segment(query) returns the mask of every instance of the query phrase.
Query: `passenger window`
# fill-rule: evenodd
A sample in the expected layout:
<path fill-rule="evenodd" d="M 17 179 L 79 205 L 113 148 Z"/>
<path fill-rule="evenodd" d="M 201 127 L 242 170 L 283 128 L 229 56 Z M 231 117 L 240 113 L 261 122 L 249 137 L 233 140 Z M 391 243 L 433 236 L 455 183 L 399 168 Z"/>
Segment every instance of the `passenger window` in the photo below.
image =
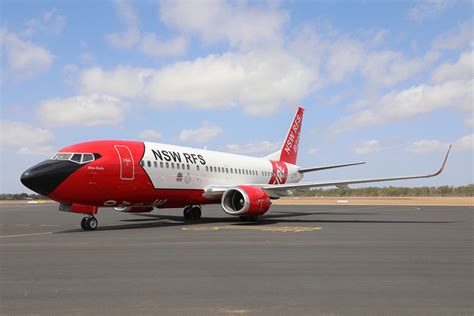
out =
<path fill-rule="evenodd" d="M 208 171 L 208 166 L 205 167 L 206 171 L 207 173 Z"/>
<path fill-rule="evenodd" d="M 227 167 L 226 169 L 226 173 L 229 173 L 229 171 Z"/>
<path fill-rule="evenodd" d="M 169 162 L 166 162 L 166 168 L 169 168 Z"/>
<path fill-rule="evenodd" d="M 174 163 L 171 163 L 171 168 L 174 169 L 175 168 Z"/>
<path fill-rule="evenodd" d="M 79 154 L 73 154 L 73 155 L 70 160 L 75 162 L 80 163 L 81 161 L 81 156 L 83 155 Z"/>
<path fill-rule="evenodd" d="M 148 167 L 151 167 L 151 163 L 152 162 L 148 161 L 147 162 Z"/>
<path fill-rule="evenodd" d="M 89 162 L 94 160 L 94 156 L 93 155 L 88 153 L 89 154 L 83 154 L 82 157 L 82 163 L 84 163 Z"/>
<path fill-rule="evenodd" d="M 187 167 L 187 170 L 190 170 L 190 165 L 188 163 Z"/>
<path fill-rule="evenodd" d="M 183 170 L 185 170 L 185 164 L 183 164 L 181 165 Z"/>
<path fill-rule="evenodd" d="M 233 174 L 233 170 L 234 169 L 230 168 L 230 173 Z"/>
<path fill-rule="evenodd" d="M 164 166 L 163 162 L 160 162 L 160 168 L 163 168 Z"/>
<path fill-rule="evenodd" d="M 140 163 L 141 166 L 144 166 L 145 164 L 143 160 L 141 160 Z"/>
<path fill-rule="evenodd" d="M 178 169 L 180 169 L 180 164 L 178 162 L 176 165 L 177 170 Z"/>
<path fill-rule="evenodd" d="M 196 165 L 197 172 L 198 171 L 200 171 L 199 165 Z"/>
<path fill-rule="evenodd" d="M 157 165 L 157 161 L 154 161 L 154 167 L 157 168 L 158 164 Z"/>

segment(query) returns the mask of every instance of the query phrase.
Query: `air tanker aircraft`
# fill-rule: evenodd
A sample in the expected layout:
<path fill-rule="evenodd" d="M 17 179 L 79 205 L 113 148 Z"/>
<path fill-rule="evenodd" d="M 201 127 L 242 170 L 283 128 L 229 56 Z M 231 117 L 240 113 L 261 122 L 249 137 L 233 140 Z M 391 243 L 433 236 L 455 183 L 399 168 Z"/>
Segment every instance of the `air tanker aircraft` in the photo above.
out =
<path fill-rule="evenodd" d="M 21 175 L 21 182 L 27 187 L 60 203 L 59 210 L 67 212 L 80 213 L 87 215 L 81 220 L 81 227 L 85 230 L 93 230 L 97 228 L 98 222 L 95 216 L 99 207 L 109 207 L 121 212 L 135 213 L 150 212 L 155 208 L 173 208 L 184 207 L 184 220 L 198 220 L 201 216 L 201 205 L 220 203 L 224 212 L 233 216 L 239 216 L 243 221 L 254 220 L 268 211 L 271 205 L 271 200 L 291 195 L 296 191 L 307 191 L 315 188 L 331 186 L 346 187 L 350 184 L 354 184 L 435 177 L 440 174 L 444 168 L 449 154 L 450 147 L 440 168 L 436 173 L 425 175 L 353 180 L 346 180 L 300 183 L 305 173 L 363 164 L 359 163 L 306 168 L 296 166 L 299 139 L 302 123 L 304 108 L 298 108 L 283 145 L 280 150 L 268 156 L 260 158 L 158 143 L 114 140 L 105 140 L 80 143 L 63 148 L 50 159 L 33 166 Z"/>

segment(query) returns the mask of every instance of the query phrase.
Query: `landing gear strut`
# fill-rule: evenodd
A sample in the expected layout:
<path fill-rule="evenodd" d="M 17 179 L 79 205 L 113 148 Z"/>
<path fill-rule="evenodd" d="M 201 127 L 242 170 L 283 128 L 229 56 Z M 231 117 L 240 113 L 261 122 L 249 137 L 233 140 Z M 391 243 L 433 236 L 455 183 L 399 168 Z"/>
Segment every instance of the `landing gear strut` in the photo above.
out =
<path fill-rule="evenodd" d="M 201 207 L 199 206 L 186 206 L 184 209 L 183 214 L 184 218 L 186 221 L 195 220 L 199 220 L 201 217 Z"/>
<path fill-rule="evenodd" d="M 85 230 L 94 230 L 98 227 L 98 223 L 97 219 L 93 216 L 89 216 L 91 217 L 86 217 L 82 219 L 81 224 L 82 229 Z"/>

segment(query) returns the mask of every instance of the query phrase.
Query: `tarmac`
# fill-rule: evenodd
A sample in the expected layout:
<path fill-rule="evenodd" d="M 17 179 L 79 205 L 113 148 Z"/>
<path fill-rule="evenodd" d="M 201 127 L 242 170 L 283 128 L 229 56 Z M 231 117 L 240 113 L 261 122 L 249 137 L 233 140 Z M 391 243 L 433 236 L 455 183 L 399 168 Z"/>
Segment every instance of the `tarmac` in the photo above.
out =
<path fill-rule="evenodd" d="M 183 223 L 182 210 L 172 209 L 143 214 L 128 214 L 106 209 L 98 211 L 99 228 L 95 231 L 84 232 L 79 226 L 81 215 L 58 212 L 57 204 L 0 204 L 0 315 L 49 315 L 53 314 L 86 315 L 355 315 L 474 315 L 473 207 L 423 206 L 301 206 L 275 205 L 258 223 L 242 223 L 222 212 L 219 205 L 203 207 L 203 220 L 191 223 Z"/>

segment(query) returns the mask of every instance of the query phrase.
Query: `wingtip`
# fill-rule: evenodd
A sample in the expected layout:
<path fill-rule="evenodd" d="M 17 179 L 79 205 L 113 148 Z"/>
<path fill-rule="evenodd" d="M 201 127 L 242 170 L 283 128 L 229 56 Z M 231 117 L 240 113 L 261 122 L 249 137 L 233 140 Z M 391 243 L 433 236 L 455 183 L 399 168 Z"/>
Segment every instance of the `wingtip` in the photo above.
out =
<path fill-rule="evenodd" d="M 448 150 L 442 163 L 440 168 L 436 174 L 435 172 L 435 175 L 439 175 L 444 169 L 448 159 L 452 146 L 452 144 L 450 144 Z"/>

